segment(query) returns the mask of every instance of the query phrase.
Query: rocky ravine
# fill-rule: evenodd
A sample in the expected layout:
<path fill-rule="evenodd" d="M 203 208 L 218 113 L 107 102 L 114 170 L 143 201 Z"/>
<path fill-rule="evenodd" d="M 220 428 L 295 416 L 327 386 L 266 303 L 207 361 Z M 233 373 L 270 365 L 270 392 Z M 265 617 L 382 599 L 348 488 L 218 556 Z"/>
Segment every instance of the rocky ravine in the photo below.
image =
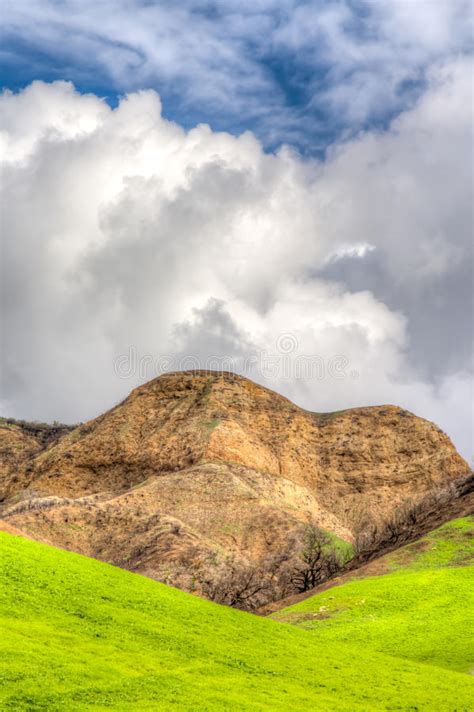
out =
<path fill-rule="evenodd" d="M 366 407 L 325 414 L 307 412 L 273 392 L 237 375 L 198 371 L 166 374 L 134 390 L 125 401 L 96 419 L 70 430 L 59 430 L 50 440 L 10 423 L 0 423 L 1 484 L 4 522 L 32 537 L 122 566 L 198 593 L 206 592 L 205 582 L 218 576 L 231 556 L 245 565 L 278 555 L 309 520 L 349 542 L 362 517 L 381 522 L 401 503 L 466 476 L 470 469 L 444 433 L 433 424 L 395 406 Z"/>

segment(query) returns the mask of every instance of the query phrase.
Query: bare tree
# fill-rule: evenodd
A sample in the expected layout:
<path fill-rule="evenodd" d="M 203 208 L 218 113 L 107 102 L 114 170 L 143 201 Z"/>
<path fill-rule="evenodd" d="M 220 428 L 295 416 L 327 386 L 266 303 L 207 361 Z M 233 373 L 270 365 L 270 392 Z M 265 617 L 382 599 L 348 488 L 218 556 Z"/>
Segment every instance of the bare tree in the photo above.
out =
<path fill-rule="evenodd" d="M 272 598 L 271 593 L 274 587 L 274 578 L 270 569 L 261 565 L 250 565 L 233 557 L 225 561 L 220 571 L 213 571 L 213 575 L 202 583 L 202 589 L 205 596 L 215 602 L 242 609 L 251 610 L 258 608 Z"/>
<path fill-rule="evenodd" d="M 333 541 L 327 533 L 313 524 L 308 524 L 305 530 L 302 548 L 297 559 L 296 564 L 291 577 L 291 581 L 296 591 L 303 592 L 313 588 L 335 574 L 341 567 L 343 563 L 342 558 L 334 545 Z"/>
<path fill-rule="evenodd" d="M 427 530 L 431 522 L 431 527 L 442 520 L 442 512 L 447 510 L 450 504 L 454 503 L 474 489 L 474 483 L 473 476 L 469 474 L 442 487 L 437 487 L 425 492 L 415 499 L 411 498 L 402 501 L 388 517 L 378 523 L 361 515 L 354 526 L 356 550 L 358 557 L 365 557 L 388 548 L 392 548 L 414 538 Z"/>

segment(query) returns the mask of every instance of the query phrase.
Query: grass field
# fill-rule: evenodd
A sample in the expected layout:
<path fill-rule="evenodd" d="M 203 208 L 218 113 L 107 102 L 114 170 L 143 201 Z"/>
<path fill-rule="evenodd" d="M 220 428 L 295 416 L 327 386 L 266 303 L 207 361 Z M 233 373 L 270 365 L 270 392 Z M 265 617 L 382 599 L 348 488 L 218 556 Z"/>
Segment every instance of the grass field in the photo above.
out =
<path fill-rule="evenodd" d="M 304 629 L 312 631 L 316 641 L 323 646 L 345 643 L 362 645 L 367 650 L 384 653 L 465 673 L 474 671 L 474 519 L 466 518 L 453 521 L 436 530 L 426 537 L 387 556 L 376 563 L 382 574 L 358 579 L 355 571 L 353 580 L 300 602 L 273 615 L 273 619 L 294 624 Z"/>
<path fill-rule="evenodd" d="M 80 556 L 7 534 L 0 534 L 0 559 L 2 571 L 1 634 L 2 678 L 0 705 L 1 710 L 193 710 L 290 710 L 339 711 L 374 710 L 469 710 L 474 690 L 473 678 L 456 670 L 464 669 L 463 657 L 453 650 L 454 659 L 444 665 L 455 669 L 451 670 L 369 650 L 361 635 L 354 643 L 350 635 L 333 640 L 299 628 L 219 606 L 114 567 Z"/>

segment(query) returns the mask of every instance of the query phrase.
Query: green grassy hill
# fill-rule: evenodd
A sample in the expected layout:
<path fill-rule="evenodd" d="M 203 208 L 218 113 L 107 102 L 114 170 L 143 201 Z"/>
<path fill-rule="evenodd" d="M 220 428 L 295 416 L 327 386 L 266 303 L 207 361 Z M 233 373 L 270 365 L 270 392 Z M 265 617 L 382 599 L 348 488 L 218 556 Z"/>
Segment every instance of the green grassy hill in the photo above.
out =
<path fill-rule="evenodd" d="M 2 683 L 0 703 L 1 710 L 174 710 L 304 710 L 339 711 L 372 710 L 468 710 L 474 691 L 474 680 L 465 674 L 368 650 L 364 642 L 344 639 L 331 641 L 308 631 L 213 604 L 139 576 L 81 556 L 7 534 L 0 534 L 0 559 L 2 571 L 1 636 Z M 462 661 L 456 653 L 452 668 L 463 669 Z"/>
<path fill-rule="evenodd" d="M 276 620 L 290 623 L 312 632 L 318 644 L 325 647 L 347 643 L 363 646 L 364 650 L 382 653 L 465 673 L 474 671 L 474 518 L 465 518 L 453 521 L 441 527 L 422 539 L 374 562 L 367 568 L 379 574 L 360 578 L 360 572 L 354 571 L 351 580 L 280 611 L 271 617 Z M 444 709 L 455 709 L 453 705 Z"/>

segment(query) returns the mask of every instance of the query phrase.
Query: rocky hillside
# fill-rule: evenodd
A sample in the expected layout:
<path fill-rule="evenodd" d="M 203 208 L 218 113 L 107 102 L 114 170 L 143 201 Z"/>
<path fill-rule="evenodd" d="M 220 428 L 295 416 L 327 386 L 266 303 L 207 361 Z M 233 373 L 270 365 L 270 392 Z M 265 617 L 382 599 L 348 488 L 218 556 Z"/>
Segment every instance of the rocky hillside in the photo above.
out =
<path fill-rule="evenodd" d="M 74 550 L 212 597 L 215 581 L 231 570 L 241 572 L 246 567 L 280 568 L 289 546 L 297 547 L 308 521 L 331 533 L 337 542 L 352 542 L 362 522 L 377 526 L 391 517 L 397 508 L 465 478 L 470 469 L 444 433 L 433 424 L 395 406 L 366 407 L 331 413 L 314 413 L 303 410 L 277 394 L 237 375 L 198 371 L 167 374 L 134 390 L 124 402 L 92 421 L 59 434 L 48 442 L 10 427 L 0 427 L 2 453 L 9 453 L 2 481 L 3 520 L 35 538 Z"/>
<path fill-rule="evenodd" d="M 38 454 L 72 430 L 75 427 L 60 424 L 50 425 L 43 423 L 32 423 L 11 418 L 0 418 L 0 490 L 2 499 L 8 496 L 9 492 L 23 490 L 28 479 L 24 471 L 25 466 Z"/>

